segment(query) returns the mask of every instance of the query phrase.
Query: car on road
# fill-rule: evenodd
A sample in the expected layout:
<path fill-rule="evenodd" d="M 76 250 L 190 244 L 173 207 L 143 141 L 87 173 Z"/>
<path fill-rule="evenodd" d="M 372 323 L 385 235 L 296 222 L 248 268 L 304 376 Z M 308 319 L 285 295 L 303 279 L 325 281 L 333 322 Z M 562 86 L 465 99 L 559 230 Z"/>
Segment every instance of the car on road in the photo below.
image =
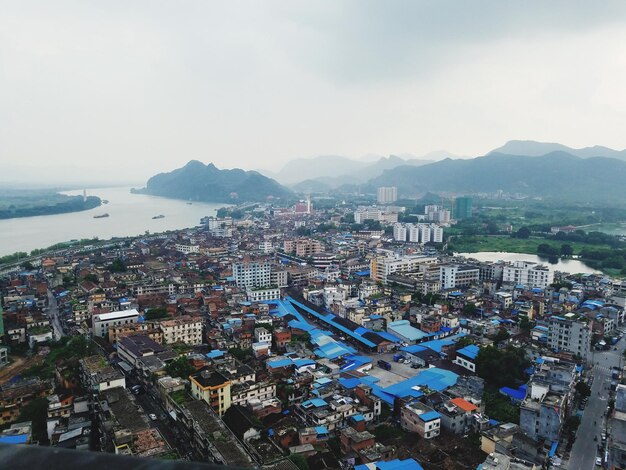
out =
<path fill-rule="evenodd" d="M 154 421 L 158 420 L 157 419 L 157 417 L 154 413 L 150 413 L 149 416 L 150 419 Z"/>
<path fill-rule="evenodd" d="M 600 457 L 596 457 L 595 464 L 595 465 L 600 466 L 602 466 L 602 458 Z"/>

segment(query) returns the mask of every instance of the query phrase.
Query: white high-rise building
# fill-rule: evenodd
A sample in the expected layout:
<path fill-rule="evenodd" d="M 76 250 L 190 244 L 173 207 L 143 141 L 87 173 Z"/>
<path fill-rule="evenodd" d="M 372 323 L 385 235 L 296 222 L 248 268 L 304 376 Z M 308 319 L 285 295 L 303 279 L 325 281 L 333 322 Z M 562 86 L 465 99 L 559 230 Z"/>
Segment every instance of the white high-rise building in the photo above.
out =
<path fill-rule="evenodd" d="M 420 243 L 425 244 L 423 243 L 427 243 L 431 241 L 431 226 L 427 224 L 418 224 L 418 228 L 420 236 Z"/>
<path fill-rule="evenodd" d="M 554 272 L 548 266 L 539 264 L 534 262 L 524 261 L 516 261 L 512 263 L 505 265 L 503 271 L 503 281 L 526 286 L 528 288 L 545 288 L 552 284 L 554 279 Z"/>
<path fill-rule="evenodd" d="M 377 193 L 377 202 L 381 204 L 386 204 L 395 202 L 397 199 L 397 188 L 392 186 L 393 187 L 379 187 Z"/>
<path fill-rule="evenodd" d="M 399 241 L 407 241 L 407 232 L 408 226 L 401 223 L 396 223 L 393 227 L 393 234 L 394 240 Z"/>
<path fill-rule="evenodd" d="M 246 288 L 251 287 L 265 287 L 271 285 L 271 265 L 267 262 L 261 263 L 257 262 L 242 263 L 234 263 L 232 266 L 233 276 L 237 286 Z"/>
<path fill-rule="evenodd" d="M 419 229 L 417 225 L 411 224 L 407 224 L 408 240 L 408 241 L 416 243 L 420 242 L 419 241 Z"/>

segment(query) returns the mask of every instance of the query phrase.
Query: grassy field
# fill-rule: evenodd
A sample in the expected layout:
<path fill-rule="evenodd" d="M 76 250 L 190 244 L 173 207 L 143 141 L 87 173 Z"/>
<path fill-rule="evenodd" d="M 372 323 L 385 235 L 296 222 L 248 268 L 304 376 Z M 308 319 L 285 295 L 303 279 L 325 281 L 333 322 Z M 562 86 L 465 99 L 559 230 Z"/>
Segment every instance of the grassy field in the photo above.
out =
<path fill-rule="evenodd" d="M 608 245 L 597 245 L 582 243 L 565 242 L 554 240 L 549 240 L 542 238 L 516 239 L 506 235 L 499 235 L 491 236 L 483 235 L 481 236 L 454 236 L 449 243 L 449 248 L 456 252 L 470 253 L 475 252 L 503 252 L 520 253 L 537 254 L 537 247 L 541 244 L 546 244 L 554 247 L 560 250 L 561 244 L 571 244 L 575 254 L 579 254 L 582 249 L 609 249 Z"/>

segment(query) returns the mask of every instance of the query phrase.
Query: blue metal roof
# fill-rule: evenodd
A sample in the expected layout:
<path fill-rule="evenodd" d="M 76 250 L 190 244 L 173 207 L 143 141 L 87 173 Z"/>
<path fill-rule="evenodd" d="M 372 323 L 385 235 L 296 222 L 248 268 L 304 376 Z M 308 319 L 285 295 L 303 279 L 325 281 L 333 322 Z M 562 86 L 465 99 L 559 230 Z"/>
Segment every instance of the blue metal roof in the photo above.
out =
<path fill-rule="evenodd" d="M 17 435 L 4 436 L 0 436 L 0 443 L 9 444 L 23 444 L 27 442 L 30 435 L 26 434 L 15 434 Z"/>
<path fill-rule="evenodd" d="M 477 356 L 479 352 L 479 348 L 475 345 L 469 345 L 462 348 L 457 351 L 457 354 L 461 354 L 471 359 L 476 359 Z"/>
<path fill-rule="evenodd" d="M 419 419 L 425 422 L 432 421 L 436 419 L 440 419 L 441 415 L 437 412 L 435 411 L 431 411 L 429 412 L 423 413 L 418 415 Z"/>

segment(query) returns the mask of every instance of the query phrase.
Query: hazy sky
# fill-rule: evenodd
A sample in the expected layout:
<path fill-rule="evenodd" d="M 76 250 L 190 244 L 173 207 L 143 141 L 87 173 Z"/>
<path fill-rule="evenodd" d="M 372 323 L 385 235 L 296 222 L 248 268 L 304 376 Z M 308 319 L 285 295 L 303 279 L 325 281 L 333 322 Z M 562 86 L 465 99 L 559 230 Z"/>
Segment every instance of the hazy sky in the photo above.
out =
<path fill-rule="evenodd" d="M 0 179 L 55 178 L 103 178 L 141 181 L 158 171 L 170 170 L 193 158 L 225 167 L 277 169 L 289 159 L 329 153 L 357 157 L 369 154 L 411 153 L 418 156 L 441 148 L 460 155 L 479 155 L 512 139 L 536 139 L 579 147 L 599 144 L 621 149 L 626 147 L 626 1 L 389 1 L 298 1 L 86 0 L 0 1 Z"/>

